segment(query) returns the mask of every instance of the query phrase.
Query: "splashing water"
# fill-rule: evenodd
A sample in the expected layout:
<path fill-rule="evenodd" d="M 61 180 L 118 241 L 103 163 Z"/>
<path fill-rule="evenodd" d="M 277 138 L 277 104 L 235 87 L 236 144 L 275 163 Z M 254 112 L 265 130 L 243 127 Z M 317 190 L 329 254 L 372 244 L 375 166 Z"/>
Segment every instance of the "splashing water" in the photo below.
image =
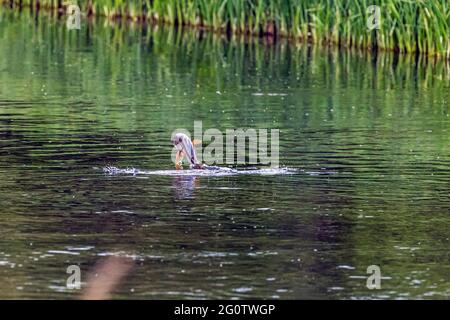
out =
<path fill-rule="evenodd" d="M 200 170 L 196 169 L 184 170 L 143 170 L 135 168 L 120 168 L 112 166 L 107 166 L 103 168 L 103 172 L 109 174 L 114 175 L 121 174 L 144 175 L 178 176 L 219 176 L 242 175 L 280 175 L 293 174 L 297 173 L 297 169 L 283 167 L 281 168 L 269 168 L 259 169 L 255 168 L 247 169 L 237 169 L 222 167 L 210 167 L 207 169 Z"/>

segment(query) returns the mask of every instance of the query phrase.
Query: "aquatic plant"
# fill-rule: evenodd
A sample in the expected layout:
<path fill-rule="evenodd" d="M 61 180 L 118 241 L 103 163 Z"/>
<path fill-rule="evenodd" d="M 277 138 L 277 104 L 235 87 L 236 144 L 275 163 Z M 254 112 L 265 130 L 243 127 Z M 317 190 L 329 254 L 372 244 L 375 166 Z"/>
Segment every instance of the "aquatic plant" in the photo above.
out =
<path fill-rule="evenodd" d="M 434 55 L 450 57 L 450 39 L 449 35 L 450 15 L 450 6 L 447 0 L 428 1 L 424 0 L 373 0 L 348 1 L 340 0 L 185 0 L 135 0 L 129 1 L 119 0 L 78 1 L 83 11 L 96 16 L 104 16 L 110 19 L 124 18 L 143 21 L 176 25 L 194 26 L 221 32 L 256 35 L 260 36 L 267 35 L 290 38 L 317 43 L 335 44 L 339 46 L 391 50 L 402 52 L 418 52 Z M 70 3 L 59 0 L 5 0 L 12 7 L 24 7 L 56 9 L 62 11 L 64 6 Z M 371 14 L 367 9 L 372 5 L 380 6 L 380 27 L 369 31 L 366 24 Z"/>

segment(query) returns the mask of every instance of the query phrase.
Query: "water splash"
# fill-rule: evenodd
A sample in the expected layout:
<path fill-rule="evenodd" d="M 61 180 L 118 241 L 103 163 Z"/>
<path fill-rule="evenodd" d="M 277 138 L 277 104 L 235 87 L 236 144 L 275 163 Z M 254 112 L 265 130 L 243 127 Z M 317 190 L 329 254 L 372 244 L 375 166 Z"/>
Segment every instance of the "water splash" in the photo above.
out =
<path fill-rule="evenodd" d="M 143 170 L 135 168 L 120 168 L 112 166 L 107 166 L 103 168 L 103 172 L 107 174 L 114 175 L 124 174 L 127 175 L 150 175 L 173 176 L 220 176 L 243 175 L 277 175 L 296 174 L 298 170 L 291 168 L 269 168 L 259 169 L 255 168 L 247 169 L 235 169 L 223 167 L 216 167 L 211 170 L 200 170 L 196 169 L 182 170 Z"/>

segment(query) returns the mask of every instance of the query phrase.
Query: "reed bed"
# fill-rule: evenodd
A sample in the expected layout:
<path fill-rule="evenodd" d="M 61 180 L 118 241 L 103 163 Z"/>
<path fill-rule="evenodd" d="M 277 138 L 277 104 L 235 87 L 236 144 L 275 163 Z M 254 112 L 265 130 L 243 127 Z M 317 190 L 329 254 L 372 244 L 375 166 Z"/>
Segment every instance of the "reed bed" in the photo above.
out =
<path fill-rule="evenodd" d="M 450 58 L 450 3 L 446 0 L 362 0 L 358 1 L 336 0 L 130 0 L 86 0 L 77 2 L 82 11 L 89 15 L 104 16 L 110 19 L 129 19 L 146 22 L 197 27 L 218 32 L 264 36 L 283 37 L 315 43 L 334 44 L 345 47 L 366 48 L 372 50 L 379 49 L 442 56 Z M 64 6 L 75 1 L 67 2 L 60 0 L 5 0 L 12 7 L 30 7 L 36 9 L 45 8 L 64 12 Z M 369 5 L 379 5 L 381 12 L 379 29 L 369 30 L 366 23 L 372 13 L 367 11 Z"/>

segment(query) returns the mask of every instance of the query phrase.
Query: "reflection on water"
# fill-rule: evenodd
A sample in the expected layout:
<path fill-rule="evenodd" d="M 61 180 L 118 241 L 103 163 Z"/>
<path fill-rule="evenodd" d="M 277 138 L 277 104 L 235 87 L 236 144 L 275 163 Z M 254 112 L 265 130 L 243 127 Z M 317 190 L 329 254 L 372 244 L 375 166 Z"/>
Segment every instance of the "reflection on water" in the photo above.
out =
<path fill-rule="evenodd" d="M 200 182 L 200 178 L 193 176 L 177 176 L 173 178 L 172 184 L 172 188 L 174 201 L 181 200 L 194 199 L 194 190 L 199 187 Z"/>
<path fill-rule="evenodd" d="M 252 167 L 241 169 L 237 169 L 226 167 L 213 167 L 213 169 L 209 169 L 169 170 L 143 170 L 135 168 L 125 168 L 125 169 L 109 166 L 103 168 L 103 172 L 113 175 L 118 174 L 123 174 L 136 176 L 137 175 L 149 175 L 172 176 L 189 176 L 187 177 L 195 176 L 218 177 L 234 175 L 278 175 L 293 174 L 297 173 L 297 169 L 287 168 L 258 168 Z M 320 174 L 316 172 L 310 172 L 310 174 Z M 321 173 L 327 173 L 326 171 Z"/>
<path fill-rule="evenodd" d="M 0 257 L 0 298 L 77 298 L 81 293 L 66 289 L 66 267 L 79 264 L 84 282 L 102 257 L 117 256 L 134 260 L 133 269 L 114 291 L 112 298 L 448 298 L 450 293 L 449 268 L 450 195 L 448 189 L 450 170 L 449 70 L 445 62 L 384 55 L 373 57 L 357 52 L 343 52 L 255 40 L 225 39 L 190 31 L 152 30 L 130 25 L 103 26 L 103 21 L 83 24 L 82 31 L 67 32 L 62 21 L 46 16 L 36 18 L 5 11 L 0 13 Z M 203 120 L 203 128 L 280 128 L 280 166 L 294 170 L 295 174 L 205 176 L 153 174 L 105 174 L 99 167 L 140 168 L 143 172 L 172 171 L 170 135 L 175 128 L 191 128 L 195 120 Z M 366 288 L 367 266 L 379 264 L 383 276 L 380 291 Z"/>

